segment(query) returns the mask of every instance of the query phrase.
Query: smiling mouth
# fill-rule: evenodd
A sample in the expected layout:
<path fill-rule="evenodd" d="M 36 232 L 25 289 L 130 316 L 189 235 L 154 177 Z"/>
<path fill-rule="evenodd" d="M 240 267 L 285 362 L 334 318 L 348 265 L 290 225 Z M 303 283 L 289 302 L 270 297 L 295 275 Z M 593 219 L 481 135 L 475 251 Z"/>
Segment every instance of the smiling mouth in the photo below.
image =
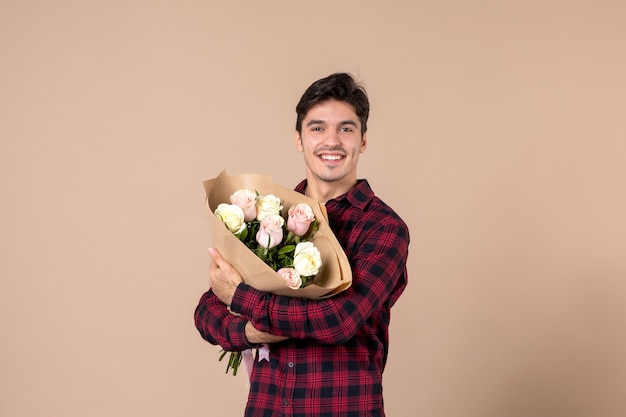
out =
<path fill-rule="evenodd" d="M 331 164 L 340 161 L 346 157 L 343 153 L 331 153 L 321 152 L 317 154 L 318 159 L 319 158 L 324 162 L 330 163 Z"/>
<path fill-rule="evenodd" d="M 343 156 L 341 155 L 320 155 L 320 158 L 325 161 L 334 162 L 332 161 L 337 161 L 343 158 Z"/>

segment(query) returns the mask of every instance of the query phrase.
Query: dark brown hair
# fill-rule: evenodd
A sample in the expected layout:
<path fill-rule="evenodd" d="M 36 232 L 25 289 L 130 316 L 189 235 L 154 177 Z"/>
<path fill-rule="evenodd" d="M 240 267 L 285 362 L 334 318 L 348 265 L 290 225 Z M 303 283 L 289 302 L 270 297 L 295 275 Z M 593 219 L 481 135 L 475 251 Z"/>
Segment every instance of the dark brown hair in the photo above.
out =
<path fill-rule="evenodd" d="M 367 122 L 369 114 L 369 102 L 366 91 L 362 85 L 356 82 L 354 78 L 349 74 L 345 73 L 336 73 L 316 81 L 306 90 L 298 103 L 296 107 L 297 118 L 296 125 L 296 130 L 301 133 L 302 122 L 309 110 L 314 106 L 322 102 L 329 100 L 336 100 L 345 102 L 352 105 L 361 123 L 361 133 L 364 134 L 367 130 Z"/>

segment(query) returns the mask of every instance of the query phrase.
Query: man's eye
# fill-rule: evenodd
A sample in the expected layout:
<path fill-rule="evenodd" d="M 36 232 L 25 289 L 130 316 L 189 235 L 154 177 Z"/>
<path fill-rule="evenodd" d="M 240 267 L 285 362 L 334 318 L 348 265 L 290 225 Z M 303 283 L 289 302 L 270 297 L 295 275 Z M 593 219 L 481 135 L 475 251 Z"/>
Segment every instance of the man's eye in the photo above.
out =
<path fill-rule="evenodd" d="M 340 129 L 342 130 L 340 131 L 345 132 L 349 132 L 347 133 L 353 132 L 353 128 L 349 127 L 344 127 Z"/>
<path fill-rule="evenodd" d="M 322 127 L 316 126 L 315 126 L 310 129 L 313 131 L 319 132 L 323 130 Z"/>

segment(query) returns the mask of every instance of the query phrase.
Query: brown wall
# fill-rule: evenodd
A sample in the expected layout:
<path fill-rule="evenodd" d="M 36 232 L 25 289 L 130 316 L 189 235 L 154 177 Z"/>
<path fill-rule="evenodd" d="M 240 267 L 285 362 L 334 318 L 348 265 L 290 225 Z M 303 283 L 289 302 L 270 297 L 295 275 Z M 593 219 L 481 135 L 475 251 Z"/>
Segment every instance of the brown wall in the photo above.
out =
<path fill-rule="evenodd" d="M 410 285 L 393 312 L 390 357 L 385 380 L 386 406 L 391 417 L 507 417 L 564 416 L 615 417 L 625 415 L 626 241 L 626 53 L 626 3 L 617 1 L 368 1 L 121 1 L 93 2 L 63 0 L 0 2 L 0 334 L 0 416 L 241 416 L 246 394 L 245 377 L 225 376 L 215 348 L 202 341 L 191 320 L 196 301 L 207 286 L 207 233 L 201 182 L 226 168 L 231 173 L 268 173 L 285 186 L 293 186 L 305 173 L 293 145 L 294 105 L 309 82 L 335 71 L 350 71 L 365 81 L 372 103 L 368 151 L 362 156 L 360 174 L 404 217 L 411 229 Z"/>

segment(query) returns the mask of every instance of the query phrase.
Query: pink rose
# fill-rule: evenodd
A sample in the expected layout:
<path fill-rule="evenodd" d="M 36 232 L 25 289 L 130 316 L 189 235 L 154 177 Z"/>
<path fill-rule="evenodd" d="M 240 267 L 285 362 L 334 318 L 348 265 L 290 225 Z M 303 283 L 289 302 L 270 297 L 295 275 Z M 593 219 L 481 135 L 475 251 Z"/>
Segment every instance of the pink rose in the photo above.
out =
<path fill-rule="evenodd" d="M 315 217 L 312 208 L 308 204 L 300 203 L 290 208 L 288 212 L 287 229 L 297 236 L 303 236 L 308 232 L 310 225 L 315 219 Z"/>
<path fill-rule="evenodd" d="M 257 215 L 256 204 L 256 193 L 246 189 L 241 189 L 236 191 L 230 196 L 230 200 L 232 204 L 239 206 L 244 212 L 244 221 L 250 221 L 255 219 Z"/>
<path fill-rule="evenodd" d="M 283 233 L 284 219 L 279 215 L 271 215 L 264 218 L 260 223 L 260 228 L 256 235 L 256 240 L 261 246 L 269 249 L 280 244 L 283 238 Z"/>
<path fill-rule="evenodd" d="M 285 279 L 287 287 L 292 289 L 296 289 L 300 288 L 302 284 L 302 280 L 299 274 L 292 268 L 282 268 L 276 272 Z"/>

